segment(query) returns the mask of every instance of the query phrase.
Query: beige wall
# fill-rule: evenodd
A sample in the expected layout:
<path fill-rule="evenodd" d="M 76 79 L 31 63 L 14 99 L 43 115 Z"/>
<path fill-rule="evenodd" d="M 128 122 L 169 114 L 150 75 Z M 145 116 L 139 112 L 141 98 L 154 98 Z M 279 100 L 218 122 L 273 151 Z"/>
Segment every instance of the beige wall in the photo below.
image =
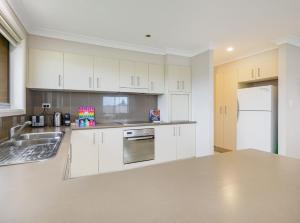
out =
<path fill-rule="evenodd" d="M 295 46 L 287 44 L 284 44 L 279 46 L 279 81 L 278 85 L 279 97 L 279 112 L 278 116 L 279 120 L 279 154 L 297 158 L 300 158 L 300 91 L 300 47 Z"/>

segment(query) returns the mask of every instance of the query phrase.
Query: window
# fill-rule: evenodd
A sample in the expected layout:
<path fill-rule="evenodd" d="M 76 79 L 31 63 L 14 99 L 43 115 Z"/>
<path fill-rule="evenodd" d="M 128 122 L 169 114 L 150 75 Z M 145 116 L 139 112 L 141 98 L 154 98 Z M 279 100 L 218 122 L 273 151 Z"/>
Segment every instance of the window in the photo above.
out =
<path fill-rule="evenodd" d="M 2 35 L 0 33 L 0 105 L 8 105 L 9 103 L 9 43 L 7 39 Z"/>

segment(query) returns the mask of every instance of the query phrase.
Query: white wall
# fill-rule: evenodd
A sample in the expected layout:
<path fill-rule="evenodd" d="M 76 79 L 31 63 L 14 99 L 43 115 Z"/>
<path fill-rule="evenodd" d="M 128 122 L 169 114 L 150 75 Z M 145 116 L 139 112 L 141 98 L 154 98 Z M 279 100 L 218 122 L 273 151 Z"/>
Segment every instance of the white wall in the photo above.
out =
<path fill-rule="evenodd" d="M 300 47 L 295 46 L 287 44 L 279 45 L 279 63 L 278 100 L 279 105 L 278 108 L 278 127 L 279 154 L 297 158 L 300 158 Z"/>
<path fill-rule="evenodd" d="M 213 119 L 214 115 L 213 103 L 214 99 L 213 82 L 213 51 L 209 50 L 192 58 L 192 120 L 197 121 L 196 128 L 196 155 L 199 156 L 209 155 L 213 154 L 214 150 L 213 129 L 214 123 Z"/>

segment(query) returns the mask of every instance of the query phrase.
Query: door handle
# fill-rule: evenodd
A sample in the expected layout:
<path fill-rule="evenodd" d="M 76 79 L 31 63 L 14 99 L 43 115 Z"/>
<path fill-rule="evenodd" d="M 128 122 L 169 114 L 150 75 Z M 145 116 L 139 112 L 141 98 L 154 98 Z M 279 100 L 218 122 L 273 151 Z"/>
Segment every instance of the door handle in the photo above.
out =
<path fill-rule="evenodd" d="M 99 88 L 99 77 L 97 77 L 97 88 Z"/>
<path fill-rule="evenodd" d="M 181 127 L 179 125 L 178 130 L 178 134 L 180 137 L 181 133 Z"/>
<path fill-rule="evenodd" d="M 148 136 L 146 137 L 135 137 L 127 138 L 128 141 L 132 141 L 143 140 L 150 139 L 154 139 L 154 136 Z"/>
<path fill-rule="evenodd" d="M 222 106 L 220 106 L 219 111 L 220 114 L 222 114 Z"/>
<path fill-rule="evenodd" d="M 227 115 L 227 106 L 225 104 L 224 111 L 225 115 Z"/>

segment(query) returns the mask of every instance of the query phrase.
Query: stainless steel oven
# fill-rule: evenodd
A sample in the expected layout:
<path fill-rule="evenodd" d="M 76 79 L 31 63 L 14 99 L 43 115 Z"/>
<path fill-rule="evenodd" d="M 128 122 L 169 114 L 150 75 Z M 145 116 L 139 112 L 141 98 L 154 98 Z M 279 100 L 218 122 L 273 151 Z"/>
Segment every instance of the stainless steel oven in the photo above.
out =
<path fill-rule="evenodd" d="M 123 160 L 124 164 L 128 164 L 133 163 L 145 161 L 154 160 L 155 156 L 155 145 L 154 147 L 155 133 L 154 128 L 146 128 L 144 129 L 138 129 L 124 130 L 123 141 Z"/>

